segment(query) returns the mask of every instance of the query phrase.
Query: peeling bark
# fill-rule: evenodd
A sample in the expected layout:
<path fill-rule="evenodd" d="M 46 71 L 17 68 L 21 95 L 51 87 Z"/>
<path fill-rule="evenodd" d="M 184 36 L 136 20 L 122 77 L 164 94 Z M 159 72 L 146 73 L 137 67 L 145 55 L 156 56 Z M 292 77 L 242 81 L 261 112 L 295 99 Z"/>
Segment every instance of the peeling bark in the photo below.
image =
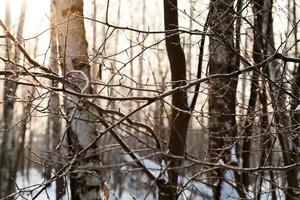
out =
<path fill-rule="evenodd" d="M 59 54 L 62 60 L 62 67 L 63 75 L 70 79 L 71 82 L 78 84 L 79 92 L 84 93 L 91 93 L 92 91 L 89 83 L 90 75 L 90 66 L 88 63 L 88 44 L 86 39 L 83 16 L 83 0 L 58 0 L 55 2 L 57 22 L 59 24 L 58 29 Z M 73 155 L 89 145 L 97 135 L 96 130 L 92 123 L 95 119 L 89 112 L 89 107 L 83 103 L 80 99 L 74 96 L 66 94 L 64 105 L 68 118 L 69 123 L 71 123 L 68 133 L 69 150 L 71 155 Z M 95 153 L 96 143 L 78 159 L 72 169 L 73 171 L 70 176 L 72 199 L 99 199 L 100 195 L 100 186 L 101 184 L 100 171 L 86 171 L 78 170 L 78 167 L 86 167 L 100 164 L 99 155 Z M 68 88 L 76 90 L 73 86 L 64 85 Z"/>

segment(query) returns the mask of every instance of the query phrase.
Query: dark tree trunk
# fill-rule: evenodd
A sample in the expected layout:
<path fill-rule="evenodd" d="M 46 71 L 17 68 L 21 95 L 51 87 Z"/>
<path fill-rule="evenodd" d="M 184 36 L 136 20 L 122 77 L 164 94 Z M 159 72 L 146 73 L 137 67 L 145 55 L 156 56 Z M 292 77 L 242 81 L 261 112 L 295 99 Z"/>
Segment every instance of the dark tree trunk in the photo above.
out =
<path fill-rule="evenodd" d="M 300 116 L 293 113 L 291 116 L 291 123 L 293 128 L 292 135 L 292 141 L 296 148 L 293 149 L 293 153 L 292 157 L 295 162 L 299 161 L 299 156 L 296 149 L 299 148 L 299 134 L 300 127 L 299 129 L 300 120 Z M 293 79 L 293 84 L 292 88 L 293 94 L 298 98 L 296 99 L 292 99 L 291 104 L 291 110 L 295 110 L 299 103 L 298 104 L 298 99 L 300 99 L 300 92 L 299 88 L 300 84 L 300 66 L 299 62 L 294 64 Z M 297 11 L 297 7 L 296 0 L 293 0 L 293 5 L 292 10 L 293 16 L 293 20 L 294 42 L 298 41 L 298 34 Z M 297 43 L 295 43 L 294 56 L 297 57 L 299 56 L 298 47 Z"/>
<path fill-rule="evenodd" d="M 237 135 L 235 115 L 236 101 L 236 96 L 237 78 L 229 78 L 227 79 L 215 79 L 210 81 L 209 100 L 209 147 L 208 151 L 210 162 L 216 163 L 221 159 L 226 163 L 231 161 L 231 147 L 233 144 L 233 139 L 225 139 L 228 138 L 233 138 Z M 210 12 L 209 25 L 213 35 L 210 39 L 209 50 L 210 54 L 209 65 L 209 75 L 220 74 L 227 74 L 238 70 L 238 68 L 235 53 L 230 49 L 234 47 L 234 40 L 233 36 L 234 28 L 233 8 L 234 0 L 226 0 L 224 1 L 212 0 L 210 6 Z M 212 181 L 215 185 L 214 191 L 216 200 L 220 198 L 220 192 L 223 174 L 224 174 L 222 169 L 211 171 Z"/>
<path fill-rule="evenodd" d="M 177 0 L 164 0 L 164 21 L 166 33 L 166 44 L 167 52 L 170 64 L 171 72 L 171 78 L 173 82 L 174 80 L 172 87 L 175 88 L 186 84 L 186 64 L 184 52 L 180 43 L 180 39 L 178 29 L 178 17 Z M 189 110 L 187 99 L 187 92 L 184 90 L 180 90 L 175 92 L 172 96 L 172 106 L 171 128 L 170 133 L 169 144 L 168 148 L 171 155 L 179 156 L 183 156 L 185 151 L 185 145 L 190 115 L 183 112 L 178 111 L 177 109 L 185 111 Z M 177 159 L 170 159 L 170 170 L 168 171 L 170 180 L 170 185 L 167 186 L 165 192 L 168 194 L 162 199 L 177 199 L 176 195 L 177 185 L 178 172 L 171 168 L 177 167 L 181 165 L 181 160 Z"/>
<path fill-rule="evenodd" d="M 288 131 L 284 129 L 290 125 L 285 114 L 285 96 L 282 91 L 281 87 L 284 87 L 283 81 L 286 71 L 286 64 L 283 65 L 283 70 L 280 69 L 280 65 L 276 60 L 264 66 L 264 73 L 270 77 L 275 79 L 273 81 L 279 82 L 280 88 L 270 86 L 270 94 L 274 111 L 274 119 L 276 126 L 277 130 L 279 130 L 278 135 L 279 142 L 282 150 L 284 165 L 290 165 L 294 163 L 291 156 L 291 151 L 289 147 L 289 143 L 288 139 L 290 135 Z M 261 40 L 259 49 L 255 53 L 265 55 L 264 59 L 273 54 L 275 50 L 274 45 L 273 19 L 272 14 L 273 0 L 256 0 L 253 4 L 253 10 L 255 14 L 255 19 L 258 25 L 256 30 L 259 38 Z M 297 170 L 296 168 L 286 171 L 287 180 L 286 199 L 298 199 L 298 196 L 294 193 L 294 188 L 298 188 L 297 175 Z M 277 125 L 282 123 L 283 127 Z"/>

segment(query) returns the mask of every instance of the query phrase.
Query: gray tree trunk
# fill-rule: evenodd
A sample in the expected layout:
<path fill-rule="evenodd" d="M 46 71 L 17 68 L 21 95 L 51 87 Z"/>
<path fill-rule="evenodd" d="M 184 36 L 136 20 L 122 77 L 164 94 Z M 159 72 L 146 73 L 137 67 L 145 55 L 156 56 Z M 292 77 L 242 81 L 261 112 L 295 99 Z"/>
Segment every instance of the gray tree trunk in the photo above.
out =
<path fill-rule="evenodd" d="M 58 26 L 59 53 L 62 61 L 62 67 L 63 75 L 70 78 L 68 79 L 78 85 L 77 92 L 84 93 L 92 93 L 89 82 L 90 76 L 90 66 L 88 63 L 88 44 L 86 39 L 83 16 L 83 0 L 56 0 L 56 14 Z M 89 112 L 89 105 L 84 105 L 80 98 L 66 94 L 65 96 L 64 105 L 70 125 L 68 133 L 69 152 L 74 155 L 82 150 L 90 144 L 97 135 L 96 129 L 93 124 L 94 118 Z M 100 164 L 99 156 L 95 151 L 97 144 L 93 144 L 91 148 L 79 157 L 72 169 L 73 171 L 70 176 L 71 194 L 73 199 L 86 199 L 95 200 L 100 198 L 100 189 L 101 181 L 100 172 L 95 170 L 79 170 L 79 167 L 88 168 Z M 77 87 L 65 85 L 65 89 L 76 90 Z"/>
<path fill-rule="evenodd" d="M 62 121 L 60 117 L 60 98 L 58 93 L 52 91 L 50 98 L 50 106 L 49 106 L 51 114 L 48 119 L 50 121 L 50 125 L 51 141 L 52 141 L 51 145 L 53 153 L 52 159 L 55 160 L 54 165 L 54 169 L 57 174 L 63 166 L 63 165 L 59 156 L 62 151 L 61 147 L 57 149 L 57 145 L 60 144 L 60 140 L 62 135 Z M 59 65 L 58 43 L 56 23 L 56 13 L 55 0 L 51 1 L 50 15 L 52 23 L 51 33 L 50 50 L 50 58 L 49 67 L 55 74 L 60 74 Z M 64 177 L 58 177 L 55 182 L 56 182 L 56 199 L 60 199 L 65 193 L 65 186 Z M 52 81 L 52 86 L 57 88 L 57 83 L 54 81 Z"/>
<path fill-rule="evenodd" d="M 227 78 L 225 79 L 215 79 L 210 81 L 209 98 L 209 147 L 208 151 L 210 162 L 217 163 L 221 159 L 225 163 L 230 162 L 231 156 L 231 147 L 234 140 L 225 138 L 234 138 L 236 135 L 236 122 L 235 118 L 236 98 L 236 94 L 237 78 Z M 234 46 L 234 40 L 233 36 L 234 30 L 233 16 L 234 18 L 233 10 L 234 0 L 226 0 L 222 1 L 216 0 L 212 0 L 210 6 L 210 14 L 209 25 L 214 36 L 210 37 L 209 48 L 210 55 L 209 64 L 209 75 L 220 74 L 227 74 L 239 69 L 234 52 L 229 48 Z M 222 180 L 223 178 L 223 169 L 218 169 L 211 172 L 212 180 L 215 186 L 214 191 L 215 199 L 219 199 Z"/>
<path fill-rule="evenodd" d="M 272 101 L 272 105 L 275 113 L 274 115 L 274 119 L 278 133 L 278 137 L 280 145 L 281 146 L 284 165 L 290 165 L 294 163 L 291 155 L 292 149 L 289 147 L 293 145 L 289 141 L 290 133 L 285 129 L 291 125 L 288 120 L 288 116 L 286 116 L 285 107 L 286 98 L 281 88 L 284 87 L 283 81 L 284 81 L 286 74 L 286 63 L 282 63 L 282 65 L 277 61 L 273 61 L 264 67 L 266 72 L 272 80 L 280 85 L 280 88 L 271 86 L 270 89 L 270 94 Z M 262 47 L 261 51 L 256 53 L 264 52 L 262 53 L 266 56 L 269 56 L 273 54 L 275 50 L 273 46 L 274 46 L 273 18 L 272 13 L 273 1 L 269 0 L 259 1 L 257 0 L 253 6 L 254 10 L 256 14 L 256 18 L 261 21 L 261 25 L 260 34 L 264 34 L 264 38 L 261 43 Z M 298 169 L 294 168 L 293 169 L 286 171 L 287 180 L 286 199 L 297 199 L 300 197 L 293 190 L 299 187 L 297 180 Z M 283 69 L 280 69 L 281 65 Z M 279 127 L 278 124 L 282 124 Z"/>

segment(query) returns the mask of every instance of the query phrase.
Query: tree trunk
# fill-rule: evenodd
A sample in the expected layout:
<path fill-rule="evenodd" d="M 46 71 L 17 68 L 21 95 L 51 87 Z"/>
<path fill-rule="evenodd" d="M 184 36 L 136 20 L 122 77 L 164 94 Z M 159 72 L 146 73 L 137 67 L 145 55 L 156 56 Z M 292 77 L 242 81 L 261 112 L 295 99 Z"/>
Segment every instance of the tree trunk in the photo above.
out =
<path fill-rule="evenodd" d="M 14 184 L 10 184 L 12 178 L 17 177 L 14 173 L 14 167 L 16 163 L 15 157 L 17 152 L 16 151 L 16 129 L 14 126 L 14 99 L 17 89 L 17 85 L 13 80 L 17 78 L 13 75 L 5 76 L 4 87 L 4 105 L 3 109 L 4 129 L 4 135 L 2 139 L 1 148 L 1 154 L 0 158 L 1 162 L 0 169 L 0 196 L 3 197 L 9 194 L 14 192 L 15 189 Z M 23 31 L 27 4 L 26 1 L 22 1 L 17 32 L 17 41 L 21 42 Z M 6 41 L 7 46 L 6 51 L 6 56 L 10 61 L 14 61 L 15 63 L 19 63 L 20 57 L 20 53 L 18 49 L 15 49 L 15 53 L 13 59 L 11 52 L 11 43 L 8 38 Z M 8 0 L 6 3 L 6 26 L 10 27 L 11 23 L 10 20 L 10 5 Z M 9 63 L 6 63 L 5 70 L 14 70 L 16 67 Z M 8 198 L 13 199 L 14 197 Z"/>
<path fill-rule="evenodd" d="M 192 44 L 189 44 L 187 48 L 188 48 L 187 51 L 188 51 L 187 54 L 187 61 L 186 61 L 188 68 L 188 80 L 192 80 Z M 190 7 L 190 13 L 189 18 L 190 16 L 189 25 L 189 30 L 193 30 L 194 11 L 194 7 L 193 7 L 195 3 L 193 0 L 191 0 L 189 1 Z M 192 127 L 189 128 L 192 129 Z"/>
<path fill-rule="evenodd" d="M 297 100 L 300 99 L 300 92 L 299 88 L 300 82 L 300 64 L 298 63 L 294 63 L 293 79 L 292 92 L 295 96 L 299 99 L 292 99 L 291 104 L 291 110 L 295 110 L 299 104 Z M 291 123 L 293 128 L 292 141 L 295 146 L 296 147 L 292 150 L 294 151 L 293 158 L 295 162 L 299 161 L 299 156 L 297 153 L 297 148 L 299 148 L 299 135 L 300 125 L 299 127 L 300 120 L 300 116 L 293 113 L 291 117 Z M 297 57 L 299 56 L 298 47 L 297 40 L 298 42 L 298 34 L 297 11 L 297 7 L 296 0 L 293 0 L 293 5 L 292 9 L 293 17 L 294 41 L 295 43 L 294 56 Z M 288 31 L 290 31 L 289 28 Z"/>
<path fill-rule="evenodd" d="M 96 58 L 93 58 L 91 69 L 91 75 L 92 81 L 98 81 L 100 77 L 97 76 L 99 71 L 97 71 L 102 69 L 97 69 L 98 65 L 98 56 L 94 57 Z M 95 21 L 92 21 L 93 32 L 93 36 L 92 51 L 94 53 L 97 55 L 97 24 L 99 24 Z M 93 19 L 96 20 L 97 18 L 97 4 L 96 0 L 93 0 L 92 7 L 93 5 Z M 94 88 L 94 91 L 97 91 L 97 88 Z M 97 85 L 94 86 L 97 87 Z"/>
<path fill-rule="evenodd" d="M 0 184 L 0 196 L 3 197 L 9 194 L 8 192 L 7 194 L 7 186 L 9 178 L 8 176 L 11 168 L 12 161 L 10 160 L 12 157 L 12 143 L 13 135 L 9 133 L 10 131 L 10 123 L 12 123 L 13 115 L 13 102 L 12 98 L 11 101 L 9 97 L 10 88 L 14 89 L 11 82 L 7 79 L 10 77 L 6 77 L 5 81 L 4 82 L 4 95 L 3 93 L 4 98 L 3 115 L 2 119 L 4 120 L 4 131 L 1 144 L 1 149 L 0 156 L 1 160 L 0 173 L 0 182 L 3 184 Z M 8 0 L 6 3 L 6 16 L 5 20 L 6 26 L 10 27 L 11 23 L 10 4 Z M 11 51 L 10 42 L 8 38 L 6 41 L 7 48 L 6 46 L 6 57 L 9 59 L 11 55 Z M 5 67 L 7 69 L 11 69 L 12 67 L 8 62 Z"/>
<path fill-rule="evenodd" d="M 56 161 L 53 166 L 56 173 L 60 171 L 63 165 L 59 156 L 62 150 L 61 149 L 57 149 L 57 145 L 60 143 L 60 139 L 62 134 L 62 122 L 60 116 L 60 101 L 59 94 L 55 92 L 52 92 L 50 98 L 50 108 L 51 114 L 48 120 L 51 122 L 50 125 L 51 130 L 50 130 L 52 138 L 52 145 L 53 157 L 52 159 Z M 58 52 L 57 27 L 56 29 L 55 25 L 56 19 L 55 13 L 56 14 L 55 0 L 52 0 L 51 3 L 50 13 L 51 19 L 54 24 L 52 24 L 51 34 L 50 49 L 50 59 L 49 66 L 52 71 L 57 74 L 61 74 L 60 73 L 58 62 L 59 57 Z M 64 177 L 58 177 L 55 182 L 56 182 L 56 199 L 60 199 L 65 193 L 65 188 Z M 54 81 L 52 81 L 52 86 L 57 88 L 57 83 Z"/>
<path fill-rule="evenodd" d="M 268 56 L 272 55 L 275 51 L 274 47 L 274 43 L 273 22 L 272 14 L 273 0 L 256 0 L 253 5 L 253 9 L 255 14 L 255 20 L 257 20 L 259 25 L 258 30 L 261 38 L 260 49 L 255 53 L 259 54 L 263 53 L 263 55 Z M 291 155 L 291 150 L 289 147 L 289 143 L 288 139 L 290 135 L 284 128 L 289 127 L 289 123 L 286 116 L 285 112 L 285 96 L 280 88 L 270 86 L 270 94 L 274 111 L 275 112 L 274 117 L 275 124 L 281 124 L 282 126 L 275 125 L 278 131 L 279 131 L 278 136 L 279 141 L 282 151 L 284 165 L 289 165 L 294 164 Z M 276 61 L 274 61 L 265 66 L 264 72 L 274 81 L 279 83 L 281 88 L 283 85 L 283 80 L 285 76 L 286 70 L 286 64 L 283 65 L 283 70 L 280 70 L 280 64 Z M 298 188 L 297 175 L 297 170 L 296 168 L 286 171 L 287 180 L 286 199 L 298 199 L 298 196 L 294 193 L 294 188 Z"/>
<path fill-rule="evenodd" d="M 23 103 L 23 109 L 22 120 L 20 126 L 20 130 L 17 141 L 15 157 L 15 160 L 12 173 L 11 172 L 12 176 L 9 180 L 7 184 L 11 187 L 10 190 L 13 191 L 15 190 L 16 180 L 20 161 L 21 163 L 21 158 L 24 152 L 25 142 L 26 136 L 26 132 L 28 127 L 27 125 L 29 122 L 31 118 L 31 109 L 32 103 L 33 101 L 31 97 L 28 99 L 28 103 Z M 35 94 L 34 93 L 35 88 L 33 86 L 31 89 L 31 94 Z"/>
<path fill-rule="evenodd" d="M 281 65 L 275 61 L 270 63 L 268 68 L 270 75 L 269 73 L 270 78 L 274 77 L 273 81 L 277 81 L 280 85 L 280 88 L 274 87 L 275 88 L 270 87 L 271 97 L 273 104 L 273 108 L 275 113 L 275 120 L 276 124 L 280 124 L 284 126 L 278 126 L 279 133 L 278 136 L 282 152 L 284 163 L 286 165 L 290 165 L 296 162 L 292 158 L 292 150 L 290 146 L 294 145 L 290 143 L 290 131 L 286 128 L 290 126 L 286 112 L 286 107 L 285 105 L 286 101 L 286 97 L 282 91 L 281 87 L 285 87 L 283 82 L 286 76 L 287 64 L 285 63 L 282 64 L 282 70 L 280 69 Z M 295 190 L 299 188 L 297 177 L 298 175 L 298 168 L 293 168 L 293 169 L 286 171 L 287 181 L 286 199 L 299 199 L 299 194 L 295 193 Z M 268 27 L 267 37 L 271 43 L 267 46 L 269 55 L 273 53 L 274 40 L 273 23 L 272 12 L 272 5 L 273 1 L 270 0 L 266 2 L 267 6 L 263 6 L 269 11 L 267 17 L 266 15 L 267 20 L 265 20 L 265 26 Z"/>
<path fill-rule="evenodd" d="M 90 77 L 90 66 L 88 63 L 88 44 L 86 39 L 83 16 L 83 0 L 58 0 L 55 2 L 56 8 L 56 14 L 58 26 L 59 53 L 62 60 L 62 67 L 63 75 L 70 81 L 77 84 L 78 88 L 71 85 L 65 85 L 65 88 L 72 90 L 76 90 L 81 93 L 92 93 L 89 81 Z M 71 95 L 65 94 L 64 105 L 70 125 L 68 132 L 68 136 L 69 150 L 71 155 L 74 155 L 88 146 L 97 135 L 96 130 L 92 123 L 96 119 L 89 113 L 89 106 L 84 104 L 81 99 Z M 82 171 L 77 167 L 89 167 L 100 164 L 100 160 L 99 156 L 95 151 L 97 144 L 93 144 L 91 148 L 79 157 L 72 168 L 73 171 L 70 176 L 71 195 L 73 199 L 88 199 L 95 200 L 100 198 L 100 191 L 101 179 L 99 171 Z"/>
<path fill-rule="evenodd" d="M 171 79 L 173 82 L 172 89 L 186 84 L 186 65 L 185 56 L 182 47 L 180 43 L 180 39 L 178 29 L 178 15 L 177 0 L 164 0 L 164 19 L 166 34 L 166 44 L 167 52 L 170 64 L 171 72 Z M 171 155 L 179 156 L 183 156 L 185 151 L 185 145 L 190 115 L 186 113 L 178 111 L 177 109 L 189 111 L 187 99 L 187 93 L 184 89 L 176 92 L 172 95 L 172 111 L 170 136 L 169 140 L 169 144 L 168 148 Z M 178 172 L 171 168 L 177 167 L 181 165 L 181 160 L 177 159 L 170 159 L 170 170 L 168 171 L 170 180 L 170 184 L 165 191 L 169 194 L 163 195 L 169 197 L 163 199 L 177 199 L 176 195 L 177 185 Z"/>
<path fill-rule="evenodd" d="M 215 79 L 210 81 L 209 100 L 209 148 L 208 152 L 210 161 L 214 163 L 218 162 L 220 159 L 226 163 L 231 161 L 231 147 L 233 144 L 233 139 L 225 139 L 228 138 L 234 138 L 236 135 L 236 119 L 235 121 L 236 96 L 237 78 L 228 78 L 226 79 Z M 214 36 L 210 38 L 209 49 L 210 54 L 209 65 L 209 75 L 220 74 L 227 74 L 238 70 L 236 56 L 229 46 L 233 47 L 233 33 L 234 29 L 233 24 L 234 20 L 233 9 L 234 0 L 224 0 L 226 1 L 211 0 L 211 13 L 209 21 L 209 25 Z M 220 199 L 220 192 L 223 174 L 223 169 L 212 171 L 213 180 L 211 181 L 217 185 L 214 189 L 215 199 Z"/>
<path fill-rule="evenodd" d="M 261 132 L 261 139 L 260 137 L 261 143 L 260 141 L 261 147 L 261 154 L 259 164 L 259 166 L 270 166 L 272 163 L 272 152 L 268 153 L 272 147 L 273 141 L 271 136 L 268 131 L 269 127 L 268 112 L 267 92 L 266 85 L 266 80 L 262 77 L 261 83 L 262 81 L 262 83 L 260 87 L 261 88 L 261 92 L 259 94 L 259 99 L 262 107 L 261 108 L 260 124 Z M 263 181 L 265 180 L 264 175 L 265 173 L 266 172 L 262 171 L 258 173 L 259 177 L 258 186 L 257 199 L 261 199 L 263 187 Z M 262 41 L 258 39 L 256 43 L 260 44 L 259 41 Z M 271 185 L 274 183 L 270 182 L 270 187 L 274 187 Z M 274 196 L 274 191 L 272 191 L 272 196 Z M 270 192 L 271 190 L 273 188 L 270 188 Z M 262 38 L 260 37 L 258 36 L 258 38 Z M 253 57 L 255 57 L 254 54 Z M 270 172 L 272 172 L 271 169 Z M 255 55 L 255 50 L 254 53 Z"/>

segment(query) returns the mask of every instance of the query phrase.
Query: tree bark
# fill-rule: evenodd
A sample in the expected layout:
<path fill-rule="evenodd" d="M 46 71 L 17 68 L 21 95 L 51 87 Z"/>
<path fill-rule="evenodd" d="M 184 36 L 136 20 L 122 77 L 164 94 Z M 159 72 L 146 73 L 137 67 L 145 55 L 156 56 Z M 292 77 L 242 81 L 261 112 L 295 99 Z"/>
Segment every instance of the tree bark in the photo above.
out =
<path fill-rule="evenodd" d="M 57 149 L 57 146 L 60 142 L 61 137 L 62 133 L 62 121 L 60 117 L 60 98 L 58 93 L 52 92 L 50 95 L 50 106 L 49 106 L 51 114 L 48 119 L 50 122 L 50 129 L 52 145 L 51 145 L 53 153 L 52 159 L 56 161 L 53 166 L 56 173 L 60 171 L 63 165 L 59 156 L 63 149 Z M 58 64 L 59 60 L 58 47 L 58 43 L 56 21 L 56 11 L 55 0 L 51 0 L 50 10 L 51 24 L 51 31 L 50 52 L 50 56 L 49 67 L 55 74 L 60 74 L 59 66 Z M 64 177 L 58 177 L 55 182 L 56 182 L 56 199 L 61 199 L 65 192 L 65 186 Z M 54 81 L 52 81 L 52 86 L 57 88 L 57 83 Z"/>
<path fill-rule="evenodd" d="M 56 8 L 56 14 L 58 26 L 58 30 L 59 54 L 62 60 L 62 67 L 63 75 L 78 86 L 66 85 L 63 87 L 83 93 L 91 93 L 92 91 L 89 81 L 90 79 L 90 66 L 88 63 L 88 44 L 86 39 L 83 16 L 83 0 L 58 0 L 55 2 Z M 64 105 L 70 125 L 68 132 L 68 136 L 69 150 L 71 155 L 74 155 L 88 146 L 97 135 L 96 129 L 93 125 L 94 118 L 90 113 L 89 106 L 84 104 L 81 99 L 71 95 L 65 94 Z M 88 199 L 95 200 L 100 198 L 100 191 L 101 179 L 99 171 L 86 171 L 78 170 L 78 167 L 87 167 L 100 164 L 100 160 L 99 156 L 95 151 L 97 144 L 93 144 L 91 148 L 79 157 L 72 169 L 73 171 L 70 176 L 71 195 L 73 199 Z"/>
<path fill-rule="evenodd" d="M 300 64 L 298 63 L 294 63 L 293 80 L 292 90 L 294 95 L 299 99 L 293 99 L 292 98 L 291 105 L 291 110 L 295 110 L 299 104 L 297 100 L 300 99 L 300 92 L 299 88 L 300 82 Z M 299 148 L 299 128 L 300 116 L 293 113 L 291 116 L 291 123 L 293 128 L 292 135 L 292 141 L 296 148 L 292 149 L 294 150 L 293 158 L 295 162 L 299 161 L 299 156 L 296 149 Z M 297 7 L 296 0 L 293 0 L 293 4 L 292 11 L 293 15 L 294 39 L 295 45 L 294 52 L 294 56 L 297 57 L 299 56 L 298 45 L 297 43 L 298 39 L 298 33 L 297 12 Z M 290 31 L 289 28 L 288 31 Z"/>
<path fill-rule="evenodd" d="M 171 71 L 171 79 L 173 82 L 172 89 L 180 86 L 186 84 L 186 62 L 184 53 L 182 47 L 180 43 L 180 39 L 178 29 L 178 15 L 177 0 L 164 0 L 164 21 L 166 33 L 166 45 Z M 189 108 L 187 100 L 187 93 L 184 89 L 176 92 L 172 96 L 172 109 L 171 126 L 169 142 L 168 148 L 171 155 L 179 156 L 183 156 L 185 151 L 185 145 L 190 115 L 186 113 L 178 111 L 177 109 L 189 111 Z M 181 161 L 178 159 L 170 159 L 170 170 L 168 171 L 171 184 L 167 188 L 166 193 L 167 198 L 163 199 L 177 199 L 176 195 L 177 185 L 178 172 L 173 168 L 181 165 Z"/>
<path fill-rule="evenodd" d="M 258 31 L 260 35 L 261 39 L 260 48 L 257 54 L 262 54 L 267 57 L 273 54 L 275 50 L 274 45 L 273 19 L 272 14 L 273 0 L 256 0 L 253 5 L 253 9 L 255 14 L 255 20 L 257 20 L 259 24 Z M 291 150 L 289 147 L 289 143 L 288 139 L 290 135 L 284 128 L 289 126 L 288 118 L 284 112 L 285 108 L 285 96 L 280 88 L 270 86 L 270 94 L 274 111 L 274 119 L 276 126 L 277 130 L 279 131 L 278 136 L 279 141 L 282 151 L 284 165 L 290 165 L 294 163 L 291 156 Z M 286 64 L 283 65 L 283 70 L 280 70 L 280 66 L 277 61 L 273 61 L 264 67 L 264 72 L 274 81 L 279 83 L 280 87 L 284 86 L 283 81 L 286 71 L 285 73 Z M 287 180 L 286 199 L 298 199 L 298 197 L 295 193 L 293 189 L 298 188 L 297 175 L 297 169 L 291 169 L 286 172 Z M 277 125 L 281 123 L 282 127 Z"/>
<path fill-rule="evenodd" d="M 233 139 L 225 139 L 228 138 L 234 138 L 236 135 L 236 119 L 235 121 L 236 96 L 237 78 L 232 78 L 230 79 L 215 79 L 210 81 L 209 98 L 209 146 L 208 152 L 210 161 L 214 163 L 218 162 L 220 159 L 226 163 L 231 161 L 231 145 L 233 145 Z M 233 5 L 235 0 L 223 0 L 225 1 L 212 0 L 210 5 L 211 12 L 210 14 L 209 25 L 214 36 L 210 38 L 209 49 L 210 54 L 209 65 L 209 75 L 220 74 L 227 74 L 238 70 L 238 68 L 235 54 L 231 49 L 234 45 L 233 40 L 234 24 Z M 220 199 L 220 192 L 223 174 L 223 170 L 219 169 L 212 172 L 213 177 L 212 182 L 216 184 L 214 189 L 215 199 Z"/>
<path fill-rule="evenodd" d="M 9 134 L 10 130 L 9 128 L 13 118 L 13 103 L 8 96 L 10 91 L 10 86 L 11 84 L 7 76 L 4 82 L 4 94 L 3 92 L 4 100 L 3 113 L 4 127 L 4 131 L 1 144 L 1 149 L 0 156 L 1 160 L 0 173 L 0 182 L 4 184 L 0 184 L 0 196 L 3 197 L 9 194 L 8 192 L 7 194 L 7 187 L 9 171 L 12 167 L 11 165 L 12 161 L 10 160 L 12 157 L 11 152 L 12 154 L 12 134 Z M 6 26 L 10 27 L 11 22 L 10 5 L 9 1 L 7 1 L 6 4 L 6 16 L 5 20 Z M 10 59 L 11 53 L 11 51 L 10 42 L 8 38 L 6 41 L 7 48 L 6 46 L 6 57 Z M 11 69 L 12 67 L 8 62 L 5 67 L 7 69 Z"/>

